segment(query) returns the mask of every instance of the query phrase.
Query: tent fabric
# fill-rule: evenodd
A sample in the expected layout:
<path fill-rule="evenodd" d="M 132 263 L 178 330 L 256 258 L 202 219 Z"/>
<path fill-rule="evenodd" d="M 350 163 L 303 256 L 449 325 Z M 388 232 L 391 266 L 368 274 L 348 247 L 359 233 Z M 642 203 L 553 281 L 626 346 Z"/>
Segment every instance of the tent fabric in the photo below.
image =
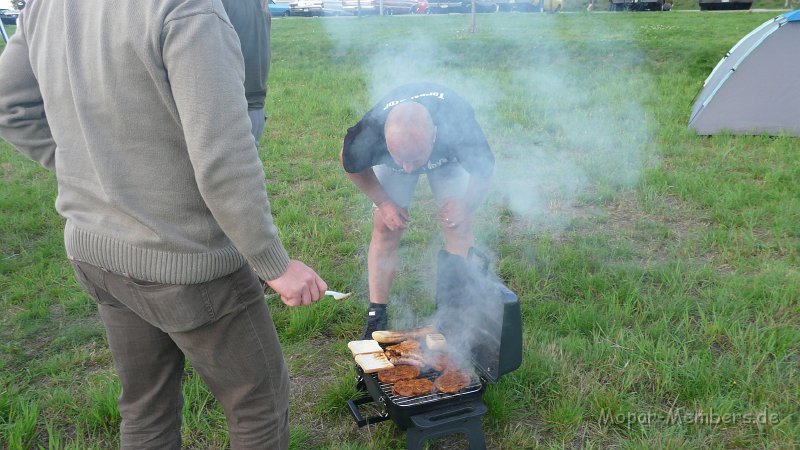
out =
<path fill-rule="evenodd" d="M 692 108 L 689 124 L 698 134 L 707 135 L 728 132 L 738 134 L 800 135 L 800 84 L 796 81 L 800 70 L 800 14 L 798 10 L 777 17 L 766 22 L 741 39 L 722 59 L 707 78 Z"/>
<path fill-rule="evenodd" d="M 785 13 L 784 16 L 785 17 L 787 21 L 800 21 L 800 10 L 796 10 L 788 13 Z"/>

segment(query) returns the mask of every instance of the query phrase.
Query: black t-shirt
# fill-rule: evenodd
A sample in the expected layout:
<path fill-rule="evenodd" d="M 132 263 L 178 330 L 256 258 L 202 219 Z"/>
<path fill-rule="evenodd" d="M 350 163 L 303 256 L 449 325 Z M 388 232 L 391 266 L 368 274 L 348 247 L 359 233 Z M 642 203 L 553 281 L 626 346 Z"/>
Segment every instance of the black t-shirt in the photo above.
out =
<path fill-rule="evenodd" d="M 412 173 L 422 173 L 449 162 L 457 162 L 472 175 L 483 178 L 491 177 L 494 164 L 494 156 L 483 132 L 475 119 L 472 107 L 462 98 L 450 89 L 440 85 L 431 83 L 414 83 L 401 86 L 391 91 L 384 97 L 354 126 L 348 129 L 343 146 L 343 166 L 348 173 L 358 173 L 370 167 L 384 164 L 397 170 L 402 170 L 392 159 L 387 148 L 384 132 L 384 127 L 388 114 L 394 106 L 406 101 L 412 101 L 422 104 L 428 111 L 437 129 L 436 139 L 428 163 Z"/>

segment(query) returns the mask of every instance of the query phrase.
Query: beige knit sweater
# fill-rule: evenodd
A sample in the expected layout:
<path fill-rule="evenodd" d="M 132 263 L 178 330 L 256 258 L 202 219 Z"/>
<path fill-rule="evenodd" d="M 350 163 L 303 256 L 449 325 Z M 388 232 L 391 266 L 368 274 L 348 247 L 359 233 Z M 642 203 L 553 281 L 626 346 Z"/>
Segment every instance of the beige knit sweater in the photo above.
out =
<path fill-rule="evenodd" d="M 277 235 L 266 193 L 263 168 L 251 133 L 243 85 L 243 63 L 238 39 L 219 0 L 90 0 L 70 1 L 30 0 L 22 13 L 19 26 L 0 57 L 0 135 L 20 151 L 55 172 L 58 184 L 57 211 L 66 219 L 65 244 L 69 257 L 143 280 L 179 284 L 201 283 L 231 273 L 248 260 L 261 277 L 270 281 L 285 272 L 289 259 Z"/>

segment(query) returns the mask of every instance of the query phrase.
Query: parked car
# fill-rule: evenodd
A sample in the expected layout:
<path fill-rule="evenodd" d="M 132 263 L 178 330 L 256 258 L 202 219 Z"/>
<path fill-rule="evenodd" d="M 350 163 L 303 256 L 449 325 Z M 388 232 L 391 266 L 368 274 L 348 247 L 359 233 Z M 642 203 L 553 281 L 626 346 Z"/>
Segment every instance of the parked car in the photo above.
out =
<path fill-rule="evenodd" d="M 427 0 L 383 0 L 383 11 L 384 15 L 405 14 L 424 14 L 429 13 L 429 4 Z M 378 0 L 378 6 L 380 9 L 380 0 Z"/>
<path fill-rule="evenodd" d="M 429 4 L 428 8 L 431 13 L 440 13 L 459 12 L 463 12 L 463 2 L 459 0 L 429 0 Z"/>
<path fill-rule="evenodd" d="M 481 13 L 491 13 L 499 11 L 499 3 L 494 0 L 476 0 L 475 3 L 476 12 Z M 462 2 L 463 6 L 464 12 L 471 12 L 472 8 L 472 4 L 471 0 L 465 0 Z"/>
<path fill-rule="evenodd" d="M 17 18 L 19 17 L 19 11 L 11 9 L 0 9 L 0 19 L 3 24 L 16 25 Z"/>
<path fill-rule="evenodd" d="M 670 10 L 672 5 L 671 0 L 667 1 L 663 0 L 609 0 L 609 11 L 622 11 L 626 10 L 635 11 L 666 11 Z"/>
<path fill-rule="evenodd" d="M 292 0 L 290 3 L 290 15 L 318 16 L 322 15 L 324 5 L 322 0 Z"/>
<path fill-rule="evenodd" d="M 749 10 L 752 5 L 752 0 L 699 0 L 699 7 L 701 11 L 708 10 Z"/>
<path fill-rule="evenodd" d="M 277 3 L 273 0 L 269 0 L 268 7 L 271 17 L 287 17 L 291 15 L 291 8 L 289 3 Z"/>
<path fill-rule="evenodd" d="M 341 0 L 342 10 L 347 13 L 355 15 L 362 14 L 360 15 L 375 14 L 379 13 L 379 0 Z"/>
<path fill-rule="evenodd" d="M 508 11 L 531 12 L 561 12 L 563 4 L 561 0 L 497 0 L 498 10 L 506 12 Z"/>

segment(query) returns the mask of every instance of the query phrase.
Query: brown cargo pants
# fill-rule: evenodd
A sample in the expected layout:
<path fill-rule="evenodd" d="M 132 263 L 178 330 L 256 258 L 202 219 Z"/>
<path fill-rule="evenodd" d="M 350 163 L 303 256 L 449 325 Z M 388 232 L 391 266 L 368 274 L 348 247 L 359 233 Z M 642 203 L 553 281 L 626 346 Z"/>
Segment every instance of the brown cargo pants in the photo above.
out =
<path fill-rule="evenodd" d="M 181 411 L 183 403 L 181 388 L 185 359 L 189 360 L 224 409 L 227 421 L 232 449 L 288 449 L 288 374 L 274 324 L 264 300 L 263 289 L 248 264 L 227 276 L 205 283 L 190 285 L 173 285 L 144 282 L 113 273 L 83 262 L 72 261 L 76 276 L 82 286 L 98 304 L 122 390 L 118 405 L 121 416 L 121 449 L 181 449 Z"/>

